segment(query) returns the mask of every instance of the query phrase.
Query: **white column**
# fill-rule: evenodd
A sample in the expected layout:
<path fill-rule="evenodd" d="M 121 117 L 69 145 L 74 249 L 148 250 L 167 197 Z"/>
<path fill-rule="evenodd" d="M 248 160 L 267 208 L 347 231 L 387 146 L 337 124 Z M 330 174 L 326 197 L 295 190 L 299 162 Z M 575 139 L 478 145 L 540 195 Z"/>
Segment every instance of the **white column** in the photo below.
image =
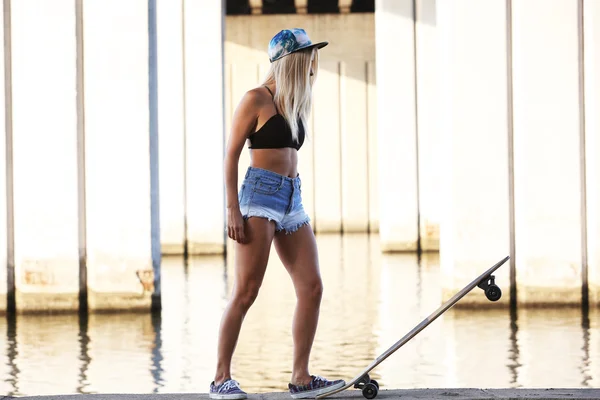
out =
<path fill-rule="evenodd" d="M 590 302 L 600 306 L 600 3 L 596 1 L 585 0 L 583 3 L 584 17 L 585 93 L 586 165 L 587 223 L 588 276 L 589 286 Z"/>
<path fill-rule="evenodd" d="M 436 19 L 436 0 L 416 0 L 416 64 L 417 110 L 418 154 L 419 188 L 419 207 L 420 219 L 419 228 L 421 240 L 421 246 L 424 251 L 439 251 L 440 207 L 440 175 L 443 170 L 441 165 L 440 132 L 438 128 L 438 95 L 439 85 L 437 84 L 439 67 Z"/>
<path fill-rule="evenodd" d="M 369 201 L 369 231 L 372 233 L 379 233 L 380 214 L 379 211 L 379 202 L 380 192 L 378 182 L 379 177 L 378 148 L 377 121 L 377 88 L 376 65 L 374 60 L 367 62 L 367 79 L 368 83 L 367 90 L 367 120 L 368 140 L 367 144 L 368 148 L 368 167 Z"/>
<path fill-rule="evenodd" d="M 367 106 L 367 87 L 366 62 L 341 62 L 340 69 L 341 157 L 341 178 L 342 222 L 343 232 L 366 232 L 369 224 L 368 141 Z"/>
<path fill-rule="evenodd" d="M 223 157 L 224 145 L 224 79 L 223 52 L 224 10 L 220 1 L 184 0 L 185 105 L 186 155 L 186 199 L 189 249 L 190 253 L 222 253 L 224 249 L 225 228 L 224 209 Z"/>
<path fill-rule="evenodd" d="M 158 99 L 159 146 L 160 152 L 159 160 L 160 168 L 160 200 L 161 246 L 164 254 L 182 254 L 185 240 L 185 197 L 184 96 L 183 38 L 182 32 L 183 26 L 183 0 L 157 0 L 157 7 Z"/>
<path fill-rule="evenodd" d="M 418 235 L 417 170 L 415 96 L 414 46 L 413 0 L 376 0 L 375 20 L 376 71 L 378 99 L 377 122 L 379 154 L 379 165 L 380 225 L 381 247 L 383 251 L 402 250 L 414 251 L 417 247 Z"/>
<path fill-rule="evenodd" d="M 339 61 L 321 61 L 317 80 L 314 91 L 314 129 L 312 137 L 314 141 L 314 171 L 315 219 L 314 224 L 315 230 L 320 233 L 329 232 L 340 232 L 342 228 L 342 189 L 340 168 L 341 164 L 340 111 L 340 86 Z"/>
<path fill-rule="evenodd" d="M 509 202 L 507 65 L 506 8 L 504 0 L 491 0 L 484 3 L 477 0 L 465 0 L 458 2 L 438 2 L 437 25 L 439 44 L 440 113 L 437 125 L 441 139 L 440 154 L 443 188 L 437 196 L 443 216 L 441 227 L 441 261 L 443 292 L 443 301 L 447 300 L 477 276 L 509 253 Z M 503 293 L 501 303 L 509 300 L 509 266 L 507 262 L 496 274 Z M 476 289 L 460 302 L 484 302 L 490 305 L 480 289 Z"/>
<path fill-rule="evenodd" d="M 148 1 L 134 1 L 107 0 L 100 2 L 83 2 L 85 93 L 86 187 L 88 273 L 88 295 L 90 309 L 149 308 L 152 282 L 150 180 L 148 30 Z"/>
<path fill-rule="evenodd" d="M 0 162 L 0 243 L 3 243 L 0 247 L 0 313 L 6 311 L 7 291 L 7 258 L 8 254 L 7 249 L 7 190 L 6 173 L 9 162 L 7 159 L 6 136 L 8 134 L 6 130 L 6 121 L 10 121 L 11 115 L 7 115 L 5 89 L 5 69 L 4 56 L 0 62 L 0 126 L 4 132 L 0 140 L 0 157 L 3 159 Z M 0 39 L 4 44 L 5 36 L 5 28 L 4 19 L 8 16 L 4 15 L 4 18 L 0 18 Z M 5 47 L 2 54 L 10 50 Z"/>
<path fill-rule="evenodd" d="M 12 47 L 12 68 L 14 188 L 15 270 L 16 302 L 18 311 L 61 310 L 77 310 L 79 286 L 78 223 L 76 73 L 75 4 L 72 0 L 47 1 L 42 0 L 11 1 Z"/>
<path fill-rule="evenodd" d="M 579 74 L 578 59 L 578 17 L 577 2 L 557 0 L 512 1 L 512 52 L 514 124 L 515 245 L 516 251 L 518 301 L 523 304 L 544 303 L 578 303 L 581 299 L 581 208 Z"/>

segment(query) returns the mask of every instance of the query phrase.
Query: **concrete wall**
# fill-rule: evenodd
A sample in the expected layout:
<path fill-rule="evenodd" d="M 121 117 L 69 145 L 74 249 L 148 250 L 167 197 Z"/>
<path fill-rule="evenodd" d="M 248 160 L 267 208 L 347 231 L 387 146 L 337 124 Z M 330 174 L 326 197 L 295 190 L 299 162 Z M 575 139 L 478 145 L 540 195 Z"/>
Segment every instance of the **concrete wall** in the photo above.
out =
<path fill-rule="evenodd" d="M 5 123 L 5 140 L 0 141 L 6 156 L 0 172 L 0 240 L 6 244 L 0 251 L 0 310 L 14 309 L 18 312 L 73 312 L 81 307 L 93 310 L 149 309 L 154 288 L 156 261 L 153 266 L 151 238 L 153 217 L 151 207 L 151 161 L 150 96 L 153 89 L 149 83 L 149 1 L 139 0 L 123 3 L 118 0 L 100 2 L 24 0 L 4 2 L 4 89 L 2 118 Z"/>
<path fill-rule="evenodd" d="M 439 197 L 442 201 L 441 246 L 441 267 L 443 271 L 444 299 L 449 298 L 487 268 L 509 254 L 511 237 L 510 226 L 509 159 L 509 124 L 506 39 L 506 9 L 504 0 L 493 0 L 485 4 L 475 1 L 439 4 L 437 8 L 437 26 L 439 41 L 439 62 L 446 67 L 440 69 L 440 112 L 437 126 L 442 138 L 439 166 L 443 174 L 443 183 Z M 510 298 L 507 292 L 510 266 L 507 262 L 496 274 L 504 291 L 503 302 Z M 460 303 L 486 299 L 478 289 Z"/>
<path fill-rule="evenodd" d="M 150 156 L 148 37 L 148 1 L 140 0 L 124 3 L 118 0 L 99 2 L 83 2 L 84 83 L 85 143 L 85 169 L 87 257 L 87 284 L 91 309 L 100 309 L 148 307 L 153 279 L 151 251 Z M 111 29 L 106 29 L 106 20 L 111 20 Z"/>
<path fill-rule="evenodd" d="M 599 102 L 600 8 L 594 1 L 532 0 L 528 2 L 490 1 L 378 0 L 376 14 L 223 16 L 219 3 L 196 0 L 146 0 L 102 2 L 22 0 L 5 2 L 3 71 L 5 139 L 0 144 L 6 156 L 0 168 L 0 241 L 0 275 L 0 311 L 12 306 L 5 301 L 15 298 L 17 311 L 74 310 L 82 303 L 93 310 L 149 308 L 151 292 L 158 294 L 160 255 L 152 252 L 160 246 L 163 254 L 221 254 L 225 251 L 222 158 L 231 116 L 243 93 L 259 84 L 267 72 L 266 46 L 273 34 L 284 27 L 303 26 L 314 40 L 328 40 L 331 44 L 323 50 L 309 140 L 299 154 L 306 209 L 317 232 L 377 232 L 381 251 L 440 251 L 445 299 L 484 268 L 510 253 L 512 260 L 497 273 L 506 294 L 500 305 L 509 302 L 508 281 L 517 283 L 513 299 L 525 305 L 580 304 L 583 282 L 588 281 L 590 301 L 600 304 L 600 187 L 598 127 Z M 240 176 L 250 161 L 246 150 L 240 161 Z M 468 297 L 477 303 L 484 298 L 478 293 Z M 156 4 L 156 27 L 152 17 Z"/>
<path fill-rule="evenodd" d="M 454 2 L 437 2 L 437 27 L 440 40 L 440 110 L 439 127 L 444 151 L 439 168 L 443 168 L 441 242 L 441 262 L 444 273 L 444 299 L 448 298 L 485 267 L 510 254 L 513 260 L 496 273 L 504 289 L 504 305 L 512 298 L 515 303 L 529 306 L 566 305 L 579 306 L 582 301 L 582 287 L 589 277 L 590 301 L 598 305 L 598 187 L 597 98 L 597 56 L 600 43 L 597 33 L 598 8 L 594 2 L 570 2 L 558 0 L 535 0 L 523 2 L 461 0 Z M 476 304 L 487 301 L 478 291 L 468 297 Z M 516 283 L 512 297 L 508 292 L 510 279 Z"/>

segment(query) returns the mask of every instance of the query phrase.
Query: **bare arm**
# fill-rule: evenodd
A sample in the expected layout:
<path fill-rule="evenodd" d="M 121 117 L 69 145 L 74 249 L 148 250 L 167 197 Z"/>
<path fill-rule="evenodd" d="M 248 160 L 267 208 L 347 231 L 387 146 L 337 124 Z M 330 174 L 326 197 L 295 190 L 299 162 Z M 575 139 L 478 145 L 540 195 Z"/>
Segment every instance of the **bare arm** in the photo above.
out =
<path fill-rule="evenodd" d="M 234 209 L 239 210 L 239 205 L 237 193 L 238 179 L 238 168 L 239 158 L 244 146 L 246 140 L 255 126 L 258 117 L 257 94 L 252 91 L 248 91 L 242 98 L 234 113 L 231 124 L 231 131 L 225 153 L 224 168 L 224 172 L 226 191 L 226 206 L 228 210 Z"/>

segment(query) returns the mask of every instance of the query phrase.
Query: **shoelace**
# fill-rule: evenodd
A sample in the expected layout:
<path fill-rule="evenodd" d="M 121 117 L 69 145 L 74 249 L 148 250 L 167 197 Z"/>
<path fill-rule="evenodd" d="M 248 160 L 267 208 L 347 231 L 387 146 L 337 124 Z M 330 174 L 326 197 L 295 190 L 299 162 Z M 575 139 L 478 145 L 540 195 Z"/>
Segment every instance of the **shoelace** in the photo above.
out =
<path fill-rule="evenodd" d="M 228 380 L 228 381 L 224 383 L 220 391 L 228 391 L 231 389 L 238 389 L 239 387 L 238 388 L 239 383 L 237 381 L 233 380 Z"/>
<path fill-rule="evenodd" d="M 327 380 L 324 378 L 320 376 L 316 375 L 314 380 L 316 381 L 314 382 L 320 382 L 327 383 Z"/>

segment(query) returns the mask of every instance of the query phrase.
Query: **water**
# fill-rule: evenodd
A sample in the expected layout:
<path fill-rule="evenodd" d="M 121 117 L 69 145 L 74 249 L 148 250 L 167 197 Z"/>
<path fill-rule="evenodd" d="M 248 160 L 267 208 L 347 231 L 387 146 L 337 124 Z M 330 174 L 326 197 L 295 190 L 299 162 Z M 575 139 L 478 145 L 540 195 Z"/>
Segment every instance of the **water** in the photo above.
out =
<path fill-rule="evenodd" d="M 233 260 L 220 257 L 204 257 L 191 260 L 186 266 L 180 258 L 166 258 L 163 265 L 163 317 L 142 314 L 90 315 L 87 320 L 74 316 L 18 316 L 15 321 L 0 318 L 0 379 L 0 393 L 10 395 L 94 393 L 206 392 L 214 373 L 218 324 L 232 285 Z M 371 375 L 385 388 L 468 387 L 600 387 L 600 311 L 592 310 L 584 316 L 579 309 L 539 310 L 522 310 L 513 315 L 508 311 L 483 308 L 476 310 L 451 309 L 378 367 Z M 419 263 L 415 255 L 381 255 L 377 249 L 377 238 L 363 235 L 320 235 L 318 239 L 321 266 L 325 287 L 321 318 L 311 358 L 312 372 L 330 377 L 351 378 L 440 305 L 439 259 L 437 255 L 425 255 Z M 295 298 L 289 277 L 273 251 L 261 292 L 244 323 L 233 364 L 233 375 L 249 392 L 284 391 L 291 372 L 292 350 L 291 327 Z"/>

